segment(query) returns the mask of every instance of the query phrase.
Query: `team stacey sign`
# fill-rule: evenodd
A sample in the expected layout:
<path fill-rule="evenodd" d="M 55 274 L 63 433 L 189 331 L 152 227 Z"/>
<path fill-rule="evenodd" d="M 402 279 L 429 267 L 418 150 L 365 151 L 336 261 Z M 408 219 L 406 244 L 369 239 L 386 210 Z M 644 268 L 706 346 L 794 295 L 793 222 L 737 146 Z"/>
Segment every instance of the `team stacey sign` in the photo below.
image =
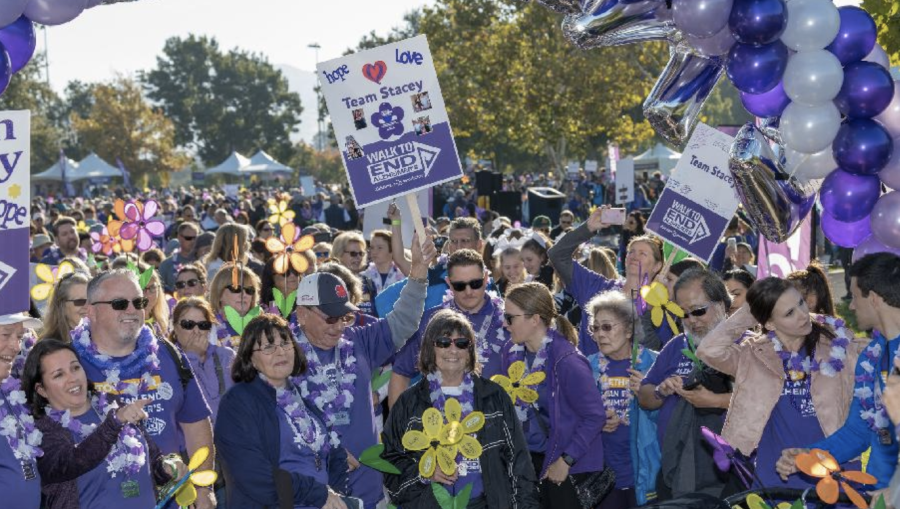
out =
<path fill-rule="evenodd" d="M 350 185 L 359 208 L 462 177 L 462 170 L 426 37 L 424 35 L 318 64 L 317 70 Z"/>
<path fill-rule="evenodd" d="M 0 115 L 0 246 L 4 246 L 0 251 L 0 315 L 29 310 L 30 174 L 30 111 L 2 111 Z"/>

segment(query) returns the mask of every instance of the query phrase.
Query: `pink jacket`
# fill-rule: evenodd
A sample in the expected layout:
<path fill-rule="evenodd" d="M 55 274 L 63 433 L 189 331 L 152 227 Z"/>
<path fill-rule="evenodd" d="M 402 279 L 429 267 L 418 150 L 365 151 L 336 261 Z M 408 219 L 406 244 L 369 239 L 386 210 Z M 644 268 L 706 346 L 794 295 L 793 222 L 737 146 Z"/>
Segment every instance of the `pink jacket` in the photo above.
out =
<path fill-rule="evenodd" d="M 734 388 L 722 435 L 725 440 L 745 455 L 749 455 L 757 448 L 766 425 L 783 389 L 785 375 L 782 360 L 775 351 L 773 342 L 764 334 L 753 334 L 737 343 L 744 333 L 758 324 L 746 305 L 719 325 L 703 339 L 697 350 L 697 357 L 717 370 L 735 378 Z M 831 378 L 815 370 L 811 377 L 811 396 L 823 432 L 826 437 L 838 430 L 844 423 L 853 397 L 855 365 L 859 354 L 869 339 L 854 338 L 847 347 L 843 370 Z M 816 351 L 816 359 L 824 364 L 831 354 L 831 340 L 822 338 Z M 853 337 L 853 332 L 841 329 L 838 334 Z"/>

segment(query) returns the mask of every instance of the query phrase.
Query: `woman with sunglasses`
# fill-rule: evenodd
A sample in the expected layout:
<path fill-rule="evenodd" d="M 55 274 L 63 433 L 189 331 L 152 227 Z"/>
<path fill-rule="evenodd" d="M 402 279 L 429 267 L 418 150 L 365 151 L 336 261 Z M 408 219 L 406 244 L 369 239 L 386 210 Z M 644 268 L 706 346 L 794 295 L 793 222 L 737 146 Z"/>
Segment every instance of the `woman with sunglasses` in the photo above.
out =
<path fill-rule="evenodd" d="M 244 266 L 236 267 L 231 263 L 227 263 L 217 272 L 210 285 L 208 301 L 216 315 L 217 326 L 216 335 L 221 345 L 236 348 L 240 340 L 240 333 L 253 316 L 258 315 L 260 281 L 255 272 Z M 252 317 L 246 317 L 253 311 Z M 233 285 L 236 278 L 238 285 Z"/>
<path fill-rule="evenodd" d="M 471 484 L 471 497 L 466 508 L 537 508 L 536 480 L 522 429 L 511 400 L 502 387 L 476 374 L 475 333 L 469 321 L 457 311 L 444 309 L 433 315 L 425 330 L 419 360 L 419 368 L 424 378 L 401 395 L 390 413 L 384 436 L 385 449 L 382 457 L 401 470 L 399 475 L 385 474 L 385 483 L 393 503 L 402 507 L 435 507 L 437 502 L 429 482 L 439 483 L 454 496 Z M 484 413 L 484 425 L 474 436 L 484 449 L 479 458 L 471 459 L 458 455 L 453 458 L 454 468 L 449 472 L 444 471 L 439 462 L 432 462 L 433 472 L 427 475 L 420 473 L 420 464 L 425 451 L 405 448 L 403 437 L 411 431 L 422 433 L 423 429 L 422 415 L 430 407 L 446 415 L 447 403 L 452 397 L 460 404 L 463 419 L 474 411 Z"/>
<path fill-rule="evenodd" d="M 54 291 L 43 318 L 44 327 L 39 337 L 40 339 L 53 338 L 66 342 L 70 341 L 69 334 L 87 314 L 87 286 L 89 277 L 79 272 L 74 272 L 64 276 L 57 281 Z"/>
<path fill-rule="evenodd" d="M 375 306 L 375 299 L 377 292 L 375 282 L 366 275 L 362 273 L 367 265 L 366 259 L 367 257 L 365 240 L 359 232 L 350 231 L 342 233 L 336 237 L 333 244 L 332 255 L 333 260 L 348 268 L 361 279 L 362 287 L 362 298 L 358 305 L 363 313 L 373 316 L 378 316 Z"/>
<path fill-rule="evenodd" d="M 177 298 L 198 297 L 205 297 L 207 293 L 207 280 L 205 268 L 202 264 L 196 263 L 192 263 L 183 265 L 179 268 L 174 285 Z"/>
<path fill-rule="evenodd" d="M 636 315 L 632 301 L 619 292 L 611 291 L 602 293 L 591 300 L 587 309 L 591 316 L 590 331 L 599 351 L 588 358 L 597 388 L 600 392 L 606 411 L 607 420 L 602 436 L 606 464 L 616 472 L 615 490 L 605 497 L 598 509 L 627 509 L 648 503 L 648 495 L 656 491 L 655 484 L 660 465 L 660 445 L 657 439 L 657 411 L 642 410 L 635 397 L 644 375 L 650 369 L 658 354 L 639 345 L 636 351 L 634 337 Z"/>
<path fill-rule="evenodd" d="M 257 222 L 255 226 L 256 238 L 264 241 L 274 235 L 274 226 L 266 219 L 262 219 Z"/>
<path fill-rule="evenodd" d="M 586 358 L 578 352 L 576 332 L 570 323 L 557 313 L 555 303 L 547 287 L 539 283 L 526 283 L 510 289 L 506 298 L 504 319 L 511 338 L 501 349 L 502 369 L 519 380 L 504 380 L 505 384 L 519 383 L 536 392 L 537 398 L 524 400 L 518 394 L 515 403 L 518 418 L 522 421 L 533 464 L 538 475 L 541 506 L 546 509 L 582 509 L 574 484 L 596 478 L 604 468 L 604 452 L 602 433 L 606 420 L 604 406 L 599 392 L 595 388 L 592 372 Z"/>
<path fill-rule="evenodd" d="M 763 486 L 776 486 L 806 489 L 815 486 L 797 473 L 781 477 L 776 469 L 783 449 L 803 447 L 829 436 L 840 428 L 847 417 L 854 392 L 854 367 L 864 343 L 858 341 L 842 320 L 828 316 L 811 314 L 801 293 L 788 281 L 773 276 L 754 282 L 747 294 L 747 304 L 710 332 L 697 349 L 697 356 L 712 367 L 735 378 L 733 392 L 722 435 L 735 449 L 748 456 L 756 450 L 756 473 Z"/>
<path fill-rule="evenodd" d="M 301 395 L 299 378 L 307 370 L 307 361 L 301 349 L 296 346 L 287 322 L 276 315 L 264 314 L 250 321 L 244 332 L 231 372 L 234 385 L 222 398 L 214 434 L 216 447 L 225 476 L 228 506 L 245 509 L 269 507 L 291 507 L 303 509 L 348 509 L 343 497 L 348 485 L 348 468 L 346 450 L 334 444 L 336 436 L 323 415 L 314 405 L 308 405 Z"/>

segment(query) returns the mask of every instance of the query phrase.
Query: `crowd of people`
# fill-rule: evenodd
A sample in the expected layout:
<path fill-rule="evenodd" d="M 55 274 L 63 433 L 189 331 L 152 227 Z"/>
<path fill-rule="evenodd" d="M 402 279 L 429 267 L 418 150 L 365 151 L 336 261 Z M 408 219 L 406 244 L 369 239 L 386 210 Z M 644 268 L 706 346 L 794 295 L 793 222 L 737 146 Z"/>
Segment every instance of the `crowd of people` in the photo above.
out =
<path fill-rule="evenodd" d="M 43 301 L 33 299 L 30 312 L 0 316 L 0 494 L 14 508 L 148 508 L 188 470 L 189 458 L 202 447 L 213 451 L 199 468 L 218 472 L 214 485 L 197 487 L 196 508 L 444 508 L 448 497 L 465 497 L 467 508 L 625 509 L 704 494 L 717 498 L 764 487 L 814 488 L 817 480 L 798 471 L 793 458 L 814 447 L 830 451 L 841 465 L 858 469 L 862 452 L 871 449 L 865 464 L 889 502 L 900 508 L 900 478 L 891 491 L 899 450 L 900 376 L 887 376 L 900 365 L 900 257 L 886 253 L 867 255 L 847 268 L 855 330 L 837 312 L 826 271 L 815 263 L 782 279 L 756 276 L 756 236 L 736 217 L 709 264 L 690 257 L 668 264 L 661 239 L 644 230 L 645 214 L 634 209 L 621 227 L 602 222 L 603 206 L 590 211 L 577 198 L 558 218 L 506 218 L 479 208 L 463 189 L 453 189 L 448 213 L 426 224 L 426 237 L 403 238 L 404 217 L 392 203 L 380 229 L 363 236 L 359 211 L 338 190 L 318 189 L 315 198 L 258 187 L 231 198 L 211 189 L 128 197 L 144 204 L 155 199 L 165 232 L 146 250 L 104 252 L 100 231 L 116 217 L 116 203 L 108 198 L 35 199 L 32 211 L 31 261 L 73 269 L 58 270 Z M 752 468 L 751 480 L 718 468 L 701 427 L 721 435 Z M 672 306 L 655 306 L 641 290 L 659 284 Z M 600 245 L 612 234 L 619 242 Z"/>

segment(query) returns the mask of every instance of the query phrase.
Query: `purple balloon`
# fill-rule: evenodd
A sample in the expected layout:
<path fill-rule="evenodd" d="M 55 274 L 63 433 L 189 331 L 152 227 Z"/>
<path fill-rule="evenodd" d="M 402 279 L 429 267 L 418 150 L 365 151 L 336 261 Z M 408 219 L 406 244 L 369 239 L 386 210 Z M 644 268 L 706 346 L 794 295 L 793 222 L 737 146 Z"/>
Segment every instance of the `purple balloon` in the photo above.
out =
<path fill-rule="evenodd" d="M 781 80 L 788 61 L 788 49 L 781 41 L 759 46 L 740 43 L 736 43 L 729 52 L 726 70 L 727 75 L 737 89 L 743 92 L 753 94 L 761 94 L 771 91 Z"/>
<path fill-rule="evenodd" d="M 834 101 L 842 113 L 852 118 L 872 118 L 885 110 L 893 99 L 894 89 L 894 81 L 889 71 L 879 64 L 871 62 L 861 61 L 848 64 L 844 67 L 844 80 L 840 91 Z"/>
<path fill-rule="evenodd" d="M 74 19 L 83 12 L 88 0 L 31 0 L 23 13 L 32 21 L 45 25 L 58 25 L 66 23 Z"/>
<path fill-rule="evenodd" d="M 880 194 L 880 181 L 877 177 L 864 175 L 855 175 L 840 169 L 836 169 L 823 180 L 820 190 L 820 200 L 824 210 L 835 219 L 844 222 L 855 222 L 869 215 Z"/>
<path fill-rule="evenodd" d="M 0 4 L 0 27 L 6 26 L 16 21 L 22 14 L 27 4 L 31 0 L 3 0 Z"/>
<path fill-rule="evenodd" d="M 780 116 L 784 110 L 791 101 L 784 91 L 783 82 L 779 82 L 772 90 L 761 94 L 749 94 L 741 92 L 741 101 L 746 110 L 755 116 L 764 118 Z"/>
<path fill-rule="evenodd" d="M 85 7 L 87 9 L 95 7 L 101 4 L 103 0 L 87 0 L 87 3 Z"/>
<path fill-rule="evenodd" d="M 4 93 L 10 82 L 13 73 L 10 58 L 2 42 L 0 42 L 0 96 Z"/>
<path fill-rule="evenodd" d="M 859 7 L 847 6 L 839 8 L 841 22 L 838 34 L 832 43 L 826 49 L 836 55 L 843 65 L 863 59 L 871 52 L 876 42 L 877 30 L 874 20 L 868 13 Z"/>
<path fill-rule="evenodd" d="M 896 249 L 886 246 L 879 241 L 874 234 L 873 234 L 862 241 L 855 249 L 852 256 L 852 262 L 855 263 L 865 256 L 872 254 L 885 252 L 894 254 L 900 256 L 900 249 Z"/>
<path fill-rule="evenodd" d="M 871 119 L 849 119 L 842 124 L 832 146 L 835 160 L 841 168 L 851 173 L 862 175 L 875 175 L 885 167 L 890 160 L 893 152 L 893 141 L 885 128 L 877 122 Z"/>
<path fill-rule="evenodd" d="M 689 35 L 685 35 L 689 44 L 704 56 L 719 56 L 727 54 L 736 41 L 729 27 L 726 25 L 722 30 L 710 37 L 704 38 L 700 38 Z"/>
<path fill-rule="evenodd" d="M 900 138 L 894 139 L 894 150 L 891 158 L 887 165 L 877 175 L 886 186 L 894 190 L 900 190 Z"/>
<path fill-rule="evenodd" d="M 711 37 L 728 25 L 729 15 L 732 10 L 733 0 L 673 0 L 672 5 L 674 24 L 685 34 L 697 37 Z"/>
<path fill-rule="evenodd" d="M 889 247 L 896 249 L 900 249 L 900 192 L 896 191 L 892 191 L 881 196 L 875 205 L 871 213 L 871 228 L 874 235 L 880 242 Z"/>
<path fill-rule="evenodd" d="M 0 30 L 0 40 L 4 45 L 9 55 L 13 73 L 17 72 L 25 66 L 31 59 L 34 53 L 36 46 L 36 38 L 33 22 L 24 16 L 21 16 L 17 21 L 1 29 Z"/>
<path fill-rule="evenodd" d="M 730 15 L 729 24 L 737 40 L 741 43 L 758 45 L 771 43 L 776 41 L 784 31 L 787 24 L 787 8 L 784 0 L 735 0 Z"/>
<path fill-rule="evenodd" d="M 821 227 L 826 237 L 833 243 L 839 246 L 850 248 L 855 247 L 872 234 L 870 227 L 870 219 L 868 216 L 858 221 L 850 223 L 841 222 L 835 219 L 827 213 L 823 213 L 821 217 Z"/>

